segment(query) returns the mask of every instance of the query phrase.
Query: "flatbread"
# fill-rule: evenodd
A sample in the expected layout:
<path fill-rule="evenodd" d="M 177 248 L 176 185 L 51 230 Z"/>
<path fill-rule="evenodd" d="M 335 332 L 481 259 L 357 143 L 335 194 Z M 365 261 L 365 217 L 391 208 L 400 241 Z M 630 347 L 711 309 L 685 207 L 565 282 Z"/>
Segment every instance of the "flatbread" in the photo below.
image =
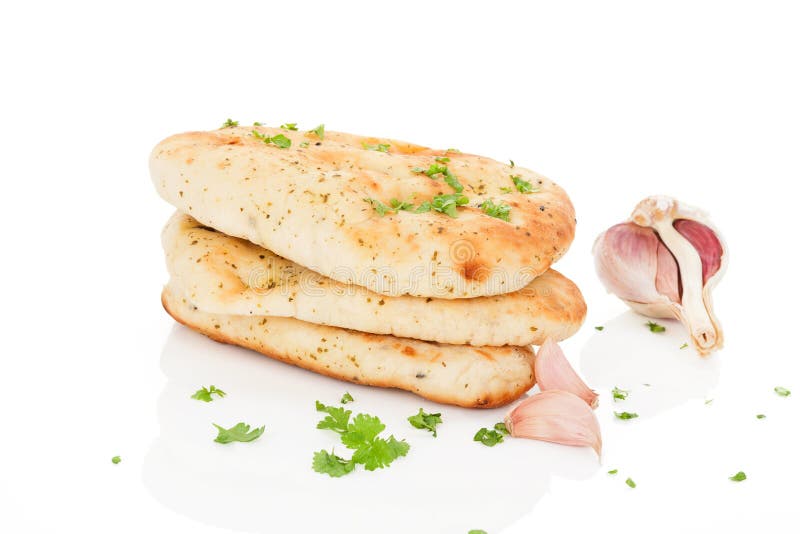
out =
<path fill-rule="evenodd" d="M 191 217 L 178 212 L 168 222 L 161 236 L 171 281 L 203 311 L 225 314 L 292 317 L 312 323 L 342 327 L 377 334 L 388 334 L 443 343 L 485 346 L 542 344 L 547 337 L 560 341 L 574 334 L 582 324 L 587 309 L 581 294 L 573 282 L 551 269 L 519 291 L 502 295 L 469 299 L 436 299 L 407 296 L 382 296 L 361 286 L 343 284 L 300 266 L 250 242 L 231 237 L 204 226 Z"/>
<path fill-rule="evenodd" d="M 526 286 L 565 253 L 574 236 L 575 216 L 573 207 L 563 189 L 537 173 L 479 156 L 451 151 L 435 150 L 399 141 L 327 132 L 321 140 L 316 134 L 261 127 L 236 127 L 207 132 L 190 132 L 169 137 L 155 147 L 150 158 L 151 177 L 160 195 L 181 211 L 226 234 L 248 240 L 339 282 L 361 285 L 377 293 L 451 299 L 510 293 Z M 446 165 L 462 185 L 470 204 L 457 208 L 457 219 L 436 211 L 417 213 L 410 211 L 379 213 L 369 198 L 389 205 L 392 199 L 412 202 L 416 207 L 438 194 L 454 194 L 441 173 L 430 177 L 413 169 L 429 169 L 433 164 Z M 511 206 L 509 222 L 486 214 L 478 206 L 488 199 Z M 293 143 L 284 149 L 255 137 L 252 132 L 268 137 L 283 135 Z M 527 195 L 518 192 L 510 176 L 518 175 L 536 189 Z M 388 154 L 364 146 L 388 145 Z"/>
<path fill-rule="evenodd" d="M 534 386 L 533 351 L 524 347 L 505 347 L 479 348 L 463 345 L 447 345 L 382 335 L 369 334 L 328 326 L 317 325 L 290 318 L 211 314 L 201 311 L 168 284 L 162 294 L 162 305 L 175 320 L 215 340 L 252 349 L 278 360 L 335 378 L 360 384 L 403 389 L 437 402 L 467 407 L 490 408 L 508 404 Z"/>

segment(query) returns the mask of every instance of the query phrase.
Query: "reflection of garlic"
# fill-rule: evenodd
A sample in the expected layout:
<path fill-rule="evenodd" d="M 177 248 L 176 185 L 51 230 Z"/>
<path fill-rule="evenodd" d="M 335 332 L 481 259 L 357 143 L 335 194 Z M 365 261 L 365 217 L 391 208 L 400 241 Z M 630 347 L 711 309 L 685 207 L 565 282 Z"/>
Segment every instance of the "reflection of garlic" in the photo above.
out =
<path fill-rule="evenodd" d="M 704 355 L 722 347 L 723 338 L 722 331 L 713 313 L 711 291 L 723 274 L 727 263 L 727 250 L 722 238 L 703 213 L 668 197 L 654 196 L 642 200 L 633 211 L 630 221 L 612 227 L 598 237 L 593 248 L 597 273 L 608 290 L 618 296 L 636 311 L 650 317 L 661 318 L 677 318 L 686 326 L 699 353 Z"/>

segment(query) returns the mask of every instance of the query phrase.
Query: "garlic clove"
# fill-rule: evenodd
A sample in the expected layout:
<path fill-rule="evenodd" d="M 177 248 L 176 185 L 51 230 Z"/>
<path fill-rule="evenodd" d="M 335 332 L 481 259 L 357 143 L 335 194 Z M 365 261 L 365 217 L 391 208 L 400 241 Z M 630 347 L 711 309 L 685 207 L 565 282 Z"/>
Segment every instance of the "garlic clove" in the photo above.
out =
<path fill-rule="evenodd" d="M 713 311 L 711 291 L 724 273 L 727 263 L 727 249 L 721 236 L 701 211 L 664 196 L 655 196 L 644 199 L 634 209 L 630 222 L 614 226 L 598 237 L 593 250 L 597 272 L 607 289 L 621 298 L 639 313 L 656 318 L 670 317 L 680 320 L 689 331 L 696 349 L 703 355 L 722 347 L 723 339 L 722 331 Z"/>
<path fill-rule="evenodd" d="M 540 391 L 561 390 L 570 392 L 582 399 L 593 409 L 597 407 L 599 395 L 588 387 L 584 381 L 580 378 L 569 363 L 559 345 L 550 338 L 547 338 L 536 354 L 534 362 L 534 372 Z"/>
<path fill-rule="evenodd" d="M 572 393 L 560 390 L 550 390 L 535 394 L 524 400 L 506 415 L 504 423 L 512 436 L 575 446 L 591 446 L 599 456 L 602 448 L 602 442 L 599 424 L 595 414 L 585 401 Z"/>

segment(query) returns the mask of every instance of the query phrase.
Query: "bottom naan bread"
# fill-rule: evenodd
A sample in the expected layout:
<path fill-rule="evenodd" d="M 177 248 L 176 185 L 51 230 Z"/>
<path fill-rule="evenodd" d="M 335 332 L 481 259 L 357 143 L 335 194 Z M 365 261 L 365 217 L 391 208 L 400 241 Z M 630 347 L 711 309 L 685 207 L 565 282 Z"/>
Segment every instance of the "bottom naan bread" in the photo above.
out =
<path fill-rule="evenodd" d="M 518 398 L 534 385 L 533 352 L 529 347 L 479 347 L 441 344 L 386 335 L 370 334 L 341 328 L 314 324 L 291 318 L 281 317 L 210 314 L 199 309 L 170 284 L 162 292 L 162 303 L 167 312 L 177 321 L 217 341 L 249 348 L 275 359 L 332 377 L 360 384 L 404 389 L 436 402 L 468 407 L 490 408 L 504 405 Z"/>

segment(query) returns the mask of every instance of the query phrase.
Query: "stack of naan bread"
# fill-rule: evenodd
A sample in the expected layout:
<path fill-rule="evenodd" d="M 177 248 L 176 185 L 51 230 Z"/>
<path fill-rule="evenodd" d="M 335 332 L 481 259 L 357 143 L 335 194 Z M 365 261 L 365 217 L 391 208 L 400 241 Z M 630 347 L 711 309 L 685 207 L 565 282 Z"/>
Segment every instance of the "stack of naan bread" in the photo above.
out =
<path fill-rule="evenodd" d="M 532 344 L 567 338 L 579 328 L 587 311 L 579 289 L 568 279 L 549 267 L 566 252 L 574 236 L 575 212 L 565 192 L 553 182 L 529 170 L 454 150 L 436 150 L 393 140 L 317 130 L 308 132 L 256 126 L 179 134 L 165 139 L 151 152 L 151 176 L 160 195 L 178 209 L 162 233 L 170 279 L 161 296 L 165 309 L 179 322 L 218 341 L 248 347 L 276 359 L 343 380 L 363 384 L 406 389 L 435 401 L 470 407 L 495 407 L 515 400 L 535 384 Z"/>

